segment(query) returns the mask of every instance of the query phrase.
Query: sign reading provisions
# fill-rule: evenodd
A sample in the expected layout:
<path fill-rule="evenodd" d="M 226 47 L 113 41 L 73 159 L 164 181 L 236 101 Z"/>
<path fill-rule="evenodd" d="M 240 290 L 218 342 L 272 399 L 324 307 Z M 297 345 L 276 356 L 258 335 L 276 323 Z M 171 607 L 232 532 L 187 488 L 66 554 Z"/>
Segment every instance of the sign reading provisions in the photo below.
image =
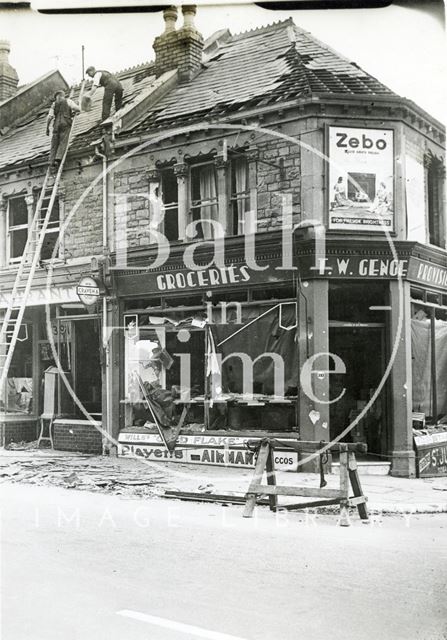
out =
<path fill-rule="evenodd" d="M 76 289 L 79 299 L 87 306 L 95 304 L 98 300 L 100 295 L 100 288 L 98 283 L 93 277 L 89 276 L 83 276 L 79 282 Z"/>

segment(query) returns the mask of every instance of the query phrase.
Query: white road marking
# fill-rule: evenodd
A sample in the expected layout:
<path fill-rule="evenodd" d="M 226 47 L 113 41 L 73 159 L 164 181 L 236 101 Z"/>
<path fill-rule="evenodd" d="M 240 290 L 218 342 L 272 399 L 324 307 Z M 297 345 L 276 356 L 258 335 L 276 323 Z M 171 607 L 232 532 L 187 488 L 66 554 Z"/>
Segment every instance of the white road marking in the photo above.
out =
<path fill-rule="evenodd" d="M 118 615 L 149 623 L 161 627 L 195 635 L 201 638 L 205 638 L 209 640 L 244 640 L 243 638 L 190 625 L 185 624 L 167 619 L 154 616 L 135 611 L 127 610 L 122 610 L 117 612 Z"/>

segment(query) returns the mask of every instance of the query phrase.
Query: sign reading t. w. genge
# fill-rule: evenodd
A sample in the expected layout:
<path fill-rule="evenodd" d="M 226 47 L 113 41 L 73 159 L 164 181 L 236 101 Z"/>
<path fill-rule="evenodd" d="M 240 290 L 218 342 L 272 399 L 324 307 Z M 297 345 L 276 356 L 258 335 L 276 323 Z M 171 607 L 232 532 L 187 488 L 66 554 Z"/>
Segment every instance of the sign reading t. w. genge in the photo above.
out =
<path fill-rule="evenodd" d="M 378 129 L 329 126 L 328 131 L 329 179 L 328 192 L 329 229 L 336 230 L 381 231 L 384 227 L 390 232 L 394 230 L 394 132 L 390 129 Z"/>

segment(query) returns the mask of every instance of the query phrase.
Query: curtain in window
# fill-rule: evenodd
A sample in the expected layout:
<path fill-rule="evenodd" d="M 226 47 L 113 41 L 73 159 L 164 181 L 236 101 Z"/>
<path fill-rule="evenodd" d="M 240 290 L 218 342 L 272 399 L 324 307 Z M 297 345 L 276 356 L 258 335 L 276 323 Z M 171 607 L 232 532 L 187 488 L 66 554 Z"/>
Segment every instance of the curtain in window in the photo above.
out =
<path fill-rule="evenodd" d="M 201 199 L 200 216 L 201 220 L 211 220 L 218 221 L 217 191 L 216 176 L 214 165 L 204 165 L 201 169 L 199 174 L 200 186 L 200 201 Z M 212 239 L 214 236 L 212 226 L 207 223 L 202 224 L 203 235 L 204 239 Z"/>
<path fill-rule="evenodd" d="M 413 410 L 422 412 L 432 417 L 432 391 L 431 368 L 431 324 L 429 319 L 421 320 L 411 319 L 412 347 L 412 378 L 413 400 Z M 436 377 L 437 387 L 437 403 L 438 415 L 447 414 L 447 322 L 440 320 L 435 320 Z"/>
<path fill-rule="evenodd" d="M 214 338 L 216 351 L 221 354 L 223 358 L 229 358 L 222 366 L 222 393 L 243 393 L 243 367 L 240 357 L 231 355 L 239 353 L 246 354 L 255 362 L 253 372 L 253 392 L 265 395 L 275 395 L 276 386 L 275 381 L 279 382 L 285 395 L 296 395 L 298 384 L 298 346 L 296 340 L 296 329 L 288 330 L 282 327 L 292 327 L 296 319 L 296 312 L 293 304 L 283 304 L 280 318 L 279 307 L 266 314 L 264 307 L 254 307 L 242 309 L 242 319 L 244 325 L 257 320 L 246 329 L 235 334 L 242 326 L 233 323 L 212 325 L 211 329 Z M 261 357 L 266 353 L 275 353 L 281 360 L 281 367 L 271 356 Z M 236 335 L 221 345 L 219 343 L 234 334 Z"/>
<path fill-rule="evenodd" d="M 247 208 L 246 205 L 246 199 L 245 194 L 248 188 L 247 179 L 247 163 L 245 158 L 238 158 L 234 160 L 234 170 L 236 194 L 236 202 L 238 218 L 237 231 L 238 234 L 242 234 L 246 232 L 245 225 L 245 213 Z"/>

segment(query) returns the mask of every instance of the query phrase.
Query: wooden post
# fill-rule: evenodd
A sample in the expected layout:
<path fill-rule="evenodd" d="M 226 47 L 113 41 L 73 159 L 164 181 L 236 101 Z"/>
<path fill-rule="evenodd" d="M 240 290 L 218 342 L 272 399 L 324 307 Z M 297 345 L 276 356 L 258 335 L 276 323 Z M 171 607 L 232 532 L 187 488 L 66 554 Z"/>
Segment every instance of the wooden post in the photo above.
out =
<path fill-rule="evenodd" d="M 266 462 L 267 481 L 268 485 L 276 486 L 276 478 L 274 466 L 274 448 L 271 446 L 269 446 L 269 451 Z M 272 494 L 268 496 L 269 500 L 270 510 L 272 511 L 276 511 L 278 505 L 277 503 L 278 499 L 276 494 Z"/>
<path fill-rule="evenodd" d="M 257 491 L 262 479 L 270 451 L 270 445 L 268 442 L 264 442 L 260 447 L 255 467 L 254 475 L 247 492 L 247 499 L 243 515 L 243 517 L 252 517 L 252 516 L 256 502 Z"/>
<path fill-rule="evenodd" d="M 340 511 L 339 526 L 350 526 L 348 509 L 349 491 L 348 461 L 348 449 L 346 444 L 340 443 L 340 455 L 339 459 L 340 463 L 340 491 L 342 494 L 340 501 Z"/>
<path fill-rule="evenodd" d="M 369 521 L 368 511 L 366 505 L 366 498 L 365 498 L 362 490 L 357 468 L 357 463 L 354 452 L 349 452 L 348 461 L 348 470 L 350 482 L 353 490 L 353 494 L 355 498 L 359 497 L 364 498 L 364 502 L 358 502 L 356 506 L 358 510 L 359 515 L 362 520 Z"/>

